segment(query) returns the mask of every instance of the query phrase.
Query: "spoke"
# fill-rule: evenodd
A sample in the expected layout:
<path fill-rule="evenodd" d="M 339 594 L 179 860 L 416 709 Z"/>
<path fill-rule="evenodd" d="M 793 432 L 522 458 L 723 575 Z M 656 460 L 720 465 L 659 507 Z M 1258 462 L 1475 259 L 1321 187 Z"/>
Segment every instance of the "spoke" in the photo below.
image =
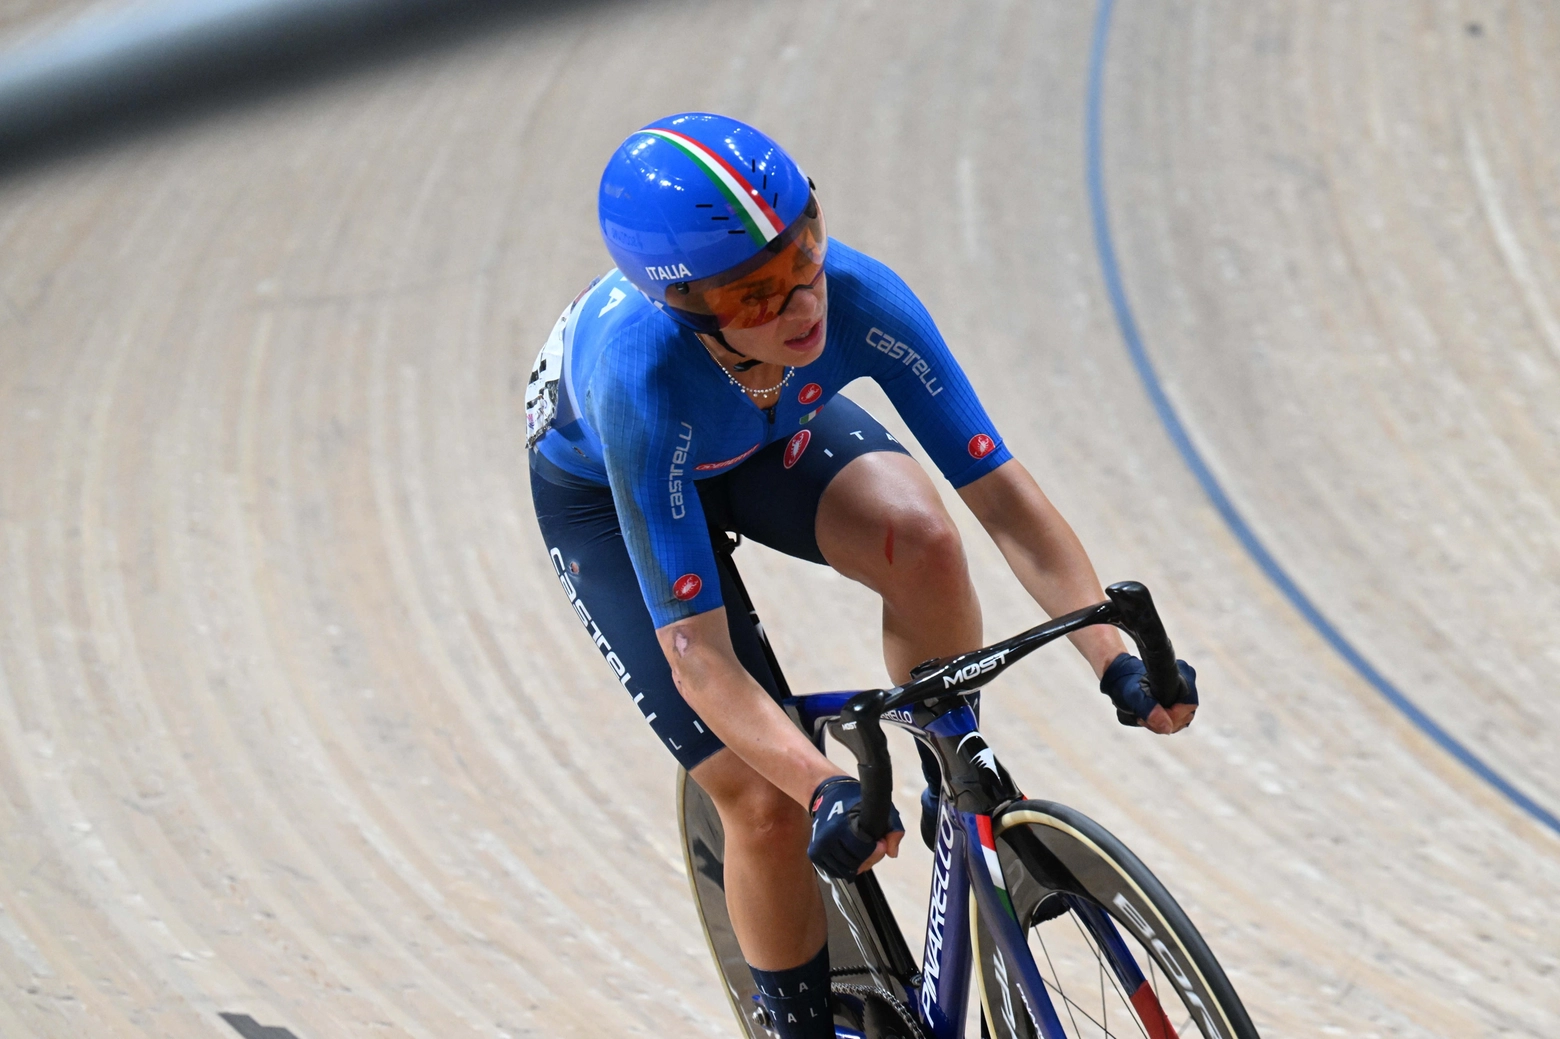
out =
<path fill-rule="evenodd" d="M 1108 1037 L 1112 1036 L 1108 1028 L 1085 1011 L 1061 990 L 1058 986 L 1046 979 L 1041 978 L 1045 985 L 1052 990 L 1064 1003 L 1068 1008 L 1071 1020 L 1073 1007 L 1087 1020 L 1097 1028 L 1101 1029 L 1102 1033 Z M 1073 1020 L 1075 1033 L 1081 1036 L 1082 1032 L 1077 1027 L 1075 1018 Z"/>
<path fill-rule="evenodd" d="M 1159 990 L 1158 961 L 1150 954 L 1148 958 L 1150 966 L 1150 976 L 1155 997 L 1163 1012 L 1163 1002 L 1160 998 Z M 1176 1036 L 1193 1034 L 1187 1028 L 1195 1029 L 1197 1034 L 1202 1035 L 1202 1029 L 1196 1025 L 1194 1016 L 1189 1013 L 1187 1018 L 1182 1025 L 1175 1029 Z M 1168 1021 L 1168 1013 L 1165 1017 Z M 1182 1007 L 1186 1009 L 1183 1002 Z"/>
<path fill-rule="evenodd" d="M 1060 974 L 1056 969 L 1044 940 L 1036 927 L 1036 938 L 1039 943 L 1054 977 L 1060 982 Z M 1072 1001 L 1064 995 L 1063 1000 L 1068 1010 L 1069 1017 L 1072 1022 L 1074 1033 L 1081 1036 L 1082 1034 L 1076 1023 L 1076 1019 L 1072 1016 Z M 1109 1034 L 1107 1029 L 1106 1034 Z"/>
<path fill-rule="evenodd" d="M 1109 1030 L 1108 1024 L 1104 1024 L 1093 1017 L 1061 990 L 1057 985 L 1042 977 L 1043 983 L 1057 995 L 1069 1007 L 1069 1018 L 1073 1008 L 1099 1030 L 1109 1039 L 1116 1035 Z M 1143 1026 L 1134 1014 L 1130 1016 L 1140 1035 L 1146 1036 Z M 1104 986 L 1102 986 L 1102 1012 L 1105 1006 L 1104 996 Z M 1195 1027 L 1193 1020 L 1189 1017 L 1186 1025 Z M 1073 1027 L 1077 1032 L 1076 1020 Z"/>
<path fill-rule="evenodd" d="M 1106 965 L 1099 949 L 1074 913 L 1068 913 L 1069 917 L 1078 931 L 1082 940 L 1095 957 L 1102 971 L 1110 981 L 1112 988 L 1123 1002 L 1132 1007 L 1130 999 L 1122 991 L 1114 970 Z M 1134 1007 L 1131 1018 L 1143 1039 L 1150 1039 Z M 1103 1002 L 1104 987 L 1101 986 Z"/>
<path fill-rule="evenodd" d="M 1106 994 L 1105 969 L 1103 963 L 1100 963 L 1097 957 L 1097 968 L 1099 975 L 1099 987 L 1101 998 L 1101 1013 L 1102 1019 L 1105 1023 L 1105 1028 L 1108 1035 L 1108 1012 Z"/>

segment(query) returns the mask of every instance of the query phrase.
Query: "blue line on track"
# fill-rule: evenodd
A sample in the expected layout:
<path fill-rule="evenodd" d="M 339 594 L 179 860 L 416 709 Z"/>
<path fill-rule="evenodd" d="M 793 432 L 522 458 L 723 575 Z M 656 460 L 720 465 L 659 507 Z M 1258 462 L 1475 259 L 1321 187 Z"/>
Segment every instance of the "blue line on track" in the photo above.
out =
<path fill-rule="evenodd" d="M 1122 337 L 1141 381 L 1168 436 L 1210 500 L 1242 547 L 1303 618 L 1364 680 L 1436 744 L 1536 820 L 1560 836 L 1560 818 L 1513 785 L 1438 724 L 1385 677 L 1352 645 L 1301 589 L 1251 529 L 1197 449 L 1163 387 L 1148 354 L 1125 291 L 1111 233 L 1104 183 L 1102 147 L 1102 96 L 1108 37 L 1115 0 L 1100 0 L 1090 55 L 1086 118 L 1087 176 L 1094 232 L 1104 281 Z"/>

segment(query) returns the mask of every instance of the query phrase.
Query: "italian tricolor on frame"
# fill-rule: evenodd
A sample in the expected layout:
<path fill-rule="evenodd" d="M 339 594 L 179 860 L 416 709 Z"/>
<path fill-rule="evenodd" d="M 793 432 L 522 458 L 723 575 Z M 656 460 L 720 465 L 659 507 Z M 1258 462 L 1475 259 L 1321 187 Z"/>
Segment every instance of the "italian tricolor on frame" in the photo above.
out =
<path fill-rule="evenodd" d="M 1010 915 L 1016 919 L 1016 914 L 1009 895 L 995 845 L 990 815 L 978 815 L 976 819 L 980 842 L 986 867 L 999 899 Z"/>

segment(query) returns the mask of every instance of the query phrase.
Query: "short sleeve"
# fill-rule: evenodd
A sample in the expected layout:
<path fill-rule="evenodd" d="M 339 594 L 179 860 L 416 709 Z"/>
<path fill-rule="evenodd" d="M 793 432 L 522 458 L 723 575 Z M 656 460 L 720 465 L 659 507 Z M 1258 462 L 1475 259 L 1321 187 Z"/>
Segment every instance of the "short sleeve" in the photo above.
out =
<path fill-rule="evenodd" d="M 679 407 L 670 396 L 639 384 L 632 394 L 613 391 L 612 386 L 632 385 L 615 379 L 608 381 L 602 397 L 586 403 L 602 441 L 604 462 L 625 543 L 645 601 L 656 628 L 722 606 L 718 571 L 702 507 L 692 476 L 696 431 L 694 415 Z"/>
<path fill-rule="evenodd" d="M 944 476 L 956 487 L 962 487 L 1000 466 L 1012 457 L 970 383 L 923 304 L 898 275 L 882 263 L 858 253 L 859 263 L 853 273 L 859 280 L 859 320 L 865 331 L 852 346 L 869 351 L 868 369 Z"/>

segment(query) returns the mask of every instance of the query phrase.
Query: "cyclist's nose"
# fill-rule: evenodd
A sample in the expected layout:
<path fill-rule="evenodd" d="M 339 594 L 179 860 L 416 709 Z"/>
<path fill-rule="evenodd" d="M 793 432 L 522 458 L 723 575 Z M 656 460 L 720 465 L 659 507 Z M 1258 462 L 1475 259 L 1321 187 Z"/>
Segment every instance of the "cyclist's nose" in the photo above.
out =
<path fill-rule="evenodd" d="M 778 314 L 809 326 L 822 316 L 824 309 L 823 299 L 819 290 L 821 282 L 821 278 L 805 285 L 799 285 L 792 289 Z"/>

